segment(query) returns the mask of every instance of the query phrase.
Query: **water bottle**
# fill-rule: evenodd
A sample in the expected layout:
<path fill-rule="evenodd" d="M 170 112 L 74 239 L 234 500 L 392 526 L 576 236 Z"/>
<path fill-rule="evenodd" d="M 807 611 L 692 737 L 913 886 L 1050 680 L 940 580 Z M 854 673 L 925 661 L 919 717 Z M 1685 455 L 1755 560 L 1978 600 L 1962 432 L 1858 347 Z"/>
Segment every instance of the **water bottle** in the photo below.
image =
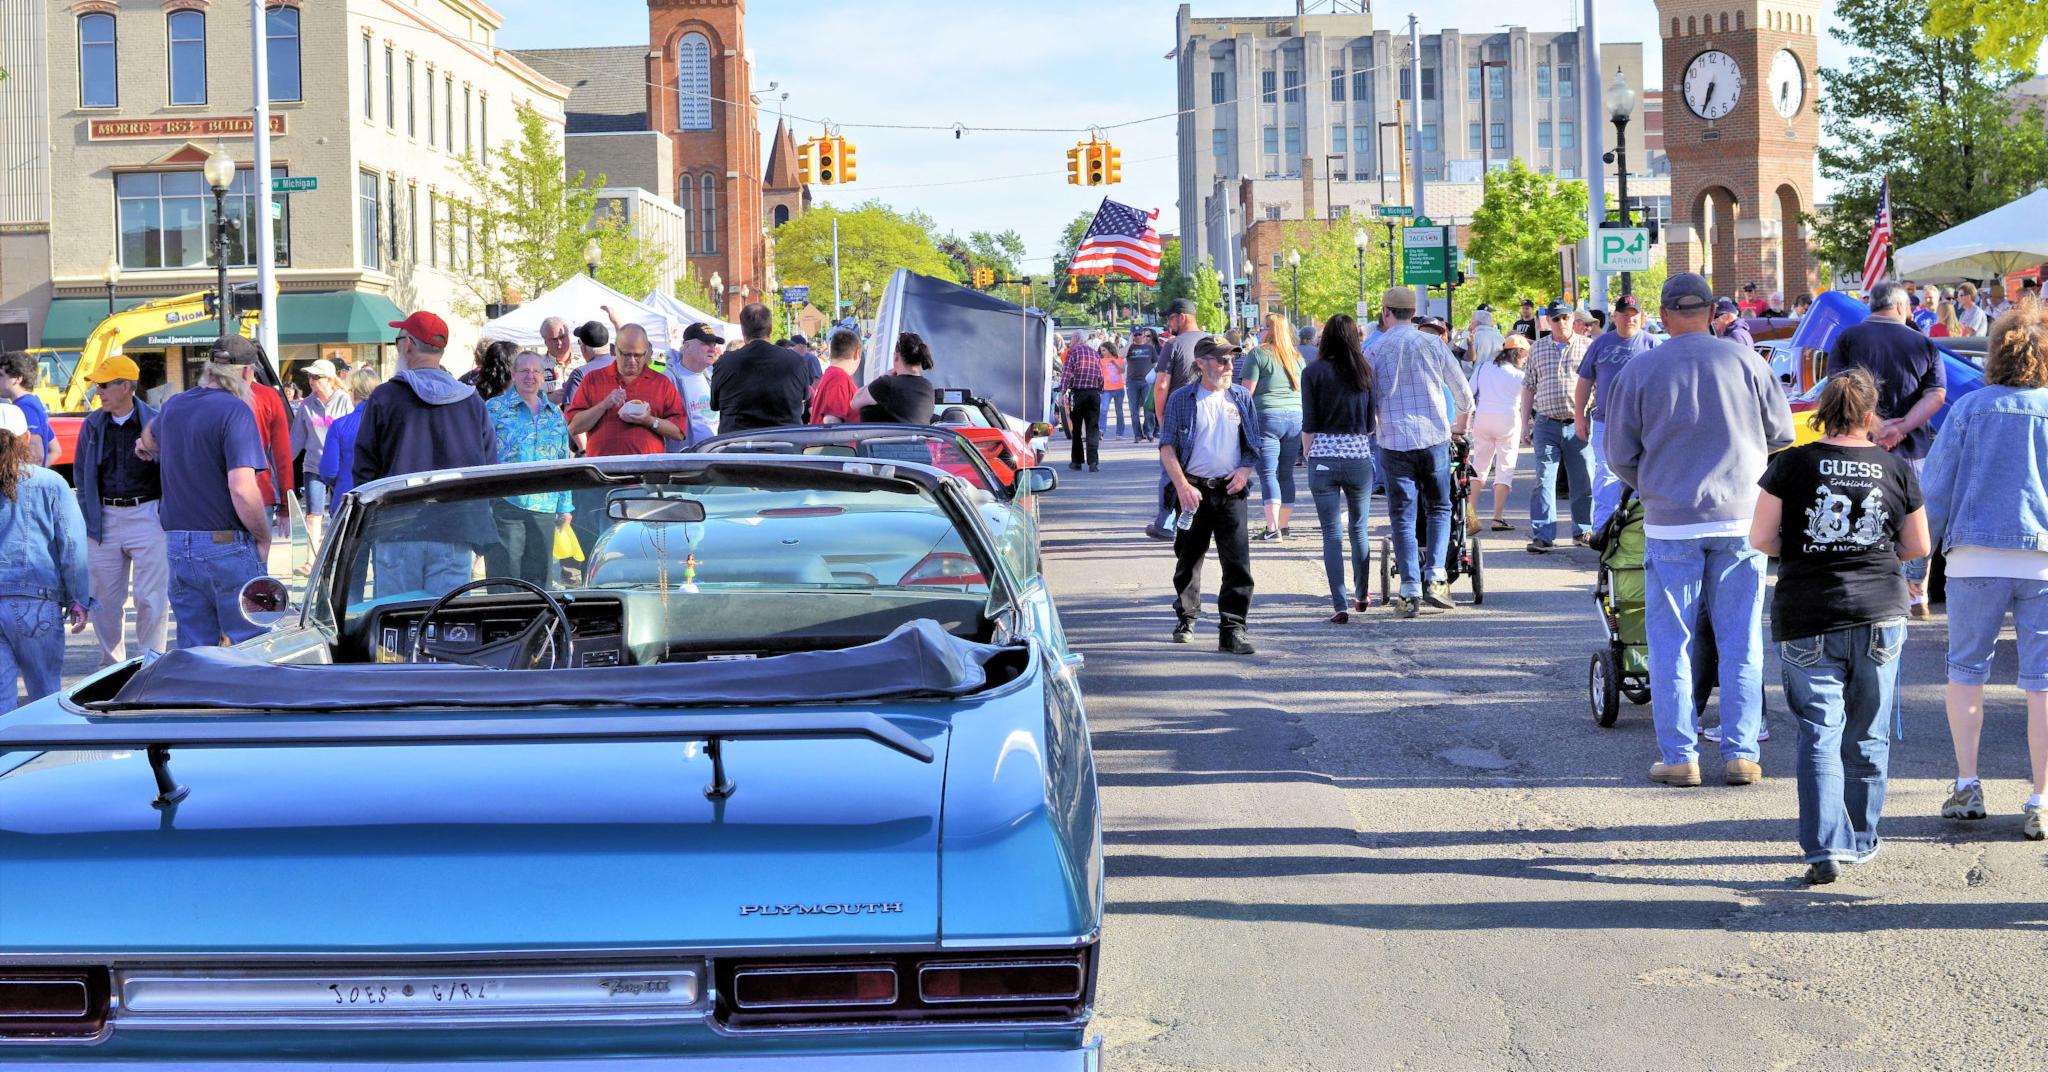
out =
<path fill-rule="evenodd" d="M 1178 511 L 1173 527 L 1178 530 L 1187 530 L 1192 528 L 1196 511 L 1183 508 Z"/>

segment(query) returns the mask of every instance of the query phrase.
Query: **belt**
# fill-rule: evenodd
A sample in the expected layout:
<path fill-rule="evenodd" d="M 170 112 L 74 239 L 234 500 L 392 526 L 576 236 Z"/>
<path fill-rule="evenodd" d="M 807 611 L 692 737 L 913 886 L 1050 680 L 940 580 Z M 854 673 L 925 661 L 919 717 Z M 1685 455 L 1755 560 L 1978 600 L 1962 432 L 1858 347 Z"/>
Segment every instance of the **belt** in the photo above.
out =
<path fill-rule="evenodd" d="M 1210 489 L 1227 489 L 1232 477 L 1203 477 L 1190 474 L 1185 477 L 1192 486 Z"/>
<path fill-rule="evenodd" d="M 1565 424 L 1575 423 L 1576 419 L 1575 415 L 1568 415 L 1561 417 L 1552 416 L 1548 414 L 1539 413 L 1538 417 L 1542 419 Z"/>
<path fill-rule="evenodd" d="M 124 497 L 101 497 L 102 506 L 117 507 L 133 507 L 142 505 L 146 503 L 156 501 L 158 496 L 150 496 Z"/>

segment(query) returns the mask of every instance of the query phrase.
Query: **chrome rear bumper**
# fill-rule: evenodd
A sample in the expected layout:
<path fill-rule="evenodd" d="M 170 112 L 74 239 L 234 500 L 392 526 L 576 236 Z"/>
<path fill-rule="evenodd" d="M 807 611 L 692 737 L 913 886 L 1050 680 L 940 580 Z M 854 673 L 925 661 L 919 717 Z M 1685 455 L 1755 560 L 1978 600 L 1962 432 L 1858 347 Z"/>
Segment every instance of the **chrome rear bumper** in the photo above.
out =
<path fill-rule="evenodd" d="M 810 1072 L 947 1072 L 1101 1072 L 1101 1039 L 1097 1037 L 1081 1048 L 1064 1050 L 927 1049 L 849 1054 L 782 1052 L 757 1056 L 719 1056 L 606 1058 L 546 1058 L 527 1060 L 477 1062 L 465 1060 L 398 1062 L 380 1060 L 361 1063 L 326 1059 L 280 1060 L 271 1059 L 185 1061 L 181 1060 L 49 1061 L 54 1072 L 193 1072 L 345 1072 L 374 1068 L 378 1072 L 440 1072 L 487 1067 L 496 1072 L 771 1072 L 795 1068 Z"/>

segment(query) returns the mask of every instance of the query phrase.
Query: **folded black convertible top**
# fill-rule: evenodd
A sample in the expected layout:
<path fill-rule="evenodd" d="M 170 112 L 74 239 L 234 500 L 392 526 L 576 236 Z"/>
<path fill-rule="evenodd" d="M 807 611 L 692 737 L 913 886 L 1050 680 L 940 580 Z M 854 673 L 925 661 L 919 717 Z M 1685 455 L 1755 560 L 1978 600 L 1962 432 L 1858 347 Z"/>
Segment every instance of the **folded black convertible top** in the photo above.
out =
<path fill-rule="evenodd" d="M 985 663 L 1004 648 L 958 638 L 930 619 L 906 622 L 880 641 L 838 650 L 793 653 L 758 659 L 663 664 L 625 667 L 500 671 L 440 664 L 273 664 L 234 648 L 202 647 L 169 652 L 136 671 L 113 698 L 84 705 L 97 712 L 175 709 L 225 709 L 299 712 L 354 711 L 407 707 L 504 708 L 534 705 L 645 706 L 746 705 L 948 697 L 972 693 L 986 684 Z"/>

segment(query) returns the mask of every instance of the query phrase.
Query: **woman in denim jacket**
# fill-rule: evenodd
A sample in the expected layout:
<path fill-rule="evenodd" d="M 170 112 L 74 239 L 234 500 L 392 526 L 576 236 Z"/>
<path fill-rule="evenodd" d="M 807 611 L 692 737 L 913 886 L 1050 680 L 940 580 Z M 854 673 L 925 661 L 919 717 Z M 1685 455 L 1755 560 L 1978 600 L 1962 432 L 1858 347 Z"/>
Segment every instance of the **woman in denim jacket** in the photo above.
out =
<path fill-rule="evenodd" d="M 0 701 L 15 709 L 18 678 L 25 683 L 31 701 L 58 690 L 65 645 L 63 628 L 67 613 L 73 634 L 84 630 L 91 590 L 83 516 L 75 495 L 59 475 L 30 461 L 33 444 L 23 412 L 13 404 L 0 404 Z"/>
<path fill-rule="evenodd" d="M 2043 838 L 2042 794 L 2048 787 L 2048 312 L 2038 300 L 2022 301 L 1992 328 L 1984 386 L 1953 403 L 1925 464 L 1923 478 L 1933 542 L 1945 553 L 1949 626 L 1947 712 L 1957 763 L 1957 777 L 1941 813 L 1945 818 L 1975 820 L 1988 815 L 1977 771 L 1984 696 L 1997 637 L 2009 610 L 2015 626 L 2019 659 L 2018 685 L 2025 693 L 2033 789 L 2023 808 L 2023 835 L 2035 841 Z"/>

